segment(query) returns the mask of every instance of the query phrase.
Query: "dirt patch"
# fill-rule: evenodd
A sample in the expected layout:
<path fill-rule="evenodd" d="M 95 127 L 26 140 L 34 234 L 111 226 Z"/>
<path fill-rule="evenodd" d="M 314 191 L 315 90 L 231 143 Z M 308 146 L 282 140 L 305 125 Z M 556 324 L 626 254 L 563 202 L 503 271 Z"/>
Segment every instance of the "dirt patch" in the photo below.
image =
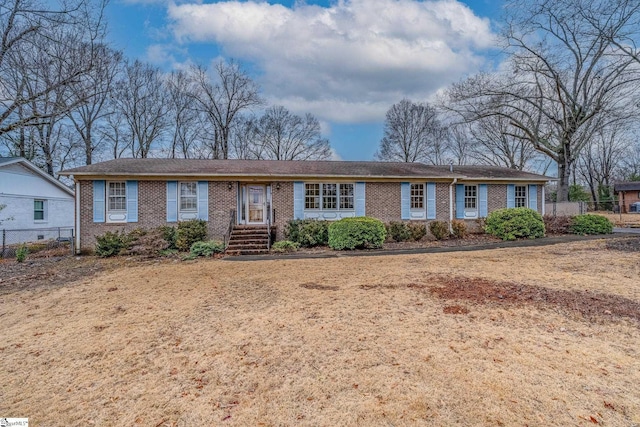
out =
<path fill-rule="evenodd" d="M 479 304 L 492 303 L 512 305 L 513 304 L 532 304 L 542 308 L 550 306 L 564 312 L 576 312 L 589 319 L 608 317 L 628 318 L 640 323 L 640 302 L 619 296 L 588 291 L 553 289 L 537 286 L 493 281 L 475 278 L 453 277 L 439 277 L 435 280 L 442 285 L 429 288 L 430 293 L 443 299 L 452 300 L 464 300 Z"/>
<path fill-rule="evenodd" d="M 455 305 L 451 306 L 445 306 L 443 309 L 443 313 L 448 314 L 467 314 L 469 313 L 469 309 L 465 307 L 458 305 Z"/>
<path fill-rule="evenodd" d="M 303 284 L 299 286 L 306 289 L 319 290 L 320 290 L 327 291 L 325 290 L 334 291 L 338 291 L 340 288 L 337 286 L 331 286 L 318 284 L 310 283 L 306 283 L 308 284 Z"/>
<path fill-rule="evenodd" d="M 12 259 L 0 260 L 0 294 L 24 290 L 33 290 L 62 287 L 79 280 L 90 278 L 102 272 L 106 272 L 132 264 L 143 264 L 143 259 L 117 257 L 113 258 L 102 258 L 91 256 L 46 256 L 42 254 L 38 256 L 30 255 L 25 262 L 20 263 Z"/>
<path fill-rule="evenodd" d="M 633 238 L 619 239 L 615 239 L 609 240 L 606 244 L 607 249 L 616 250 L 627 252 L 640 252 L 640 237 L 631 237 Z"/>

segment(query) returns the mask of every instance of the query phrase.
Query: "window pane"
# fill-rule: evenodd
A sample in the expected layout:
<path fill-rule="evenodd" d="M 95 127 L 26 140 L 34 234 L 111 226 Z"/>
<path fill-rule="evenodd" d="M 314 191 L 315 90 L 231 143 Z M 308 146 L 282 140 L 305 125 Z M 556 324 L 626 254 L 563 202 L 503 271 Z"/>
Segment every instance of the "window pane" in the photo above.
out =
<path fill-rule="evenodd" d="M 185 183 L 180 183 L 180 211 L 197 211 L 197 183 L 193 182 L 187 182 Z"/>
<path fill-rule="evenodd" d="M 337 184 L 322 184 L 323 192 L 323 209 L 337 209 Z"/>
<path fill-rule="evenodd" d="M 354 184 L 339 184 L 340 196 L 340 202 L 339 209 L 354 209 Z"/>
<path fill-rule="evenodd" d="M 34 200 L 34 220 L 44 220 L 44 201 L 42 200 Z"/>
<path fill-rule="evenodd" d="M 469 186 L 465 186 L 465 209 L 476 209 L 476 204 L 477 188 L 475 185 Z"/>
<path fill-rule="evenodd" d="M 110 182 L 108 186 L 108 211 L 122 211 L 126 210 L 126 184 L 123 182 Z"/>
<path fill-rule="evenodd" d="M 424 184 L 411 184 L 411 209 L 424 209 Z"/>
<path fill-rule="evenodd" d="M 525 186 L 515 186 L 515 207 L 526 207 L 527 205 L 526 201 L 527 199 L 527 187 Z"/>
<path fill-rule="evenodd" d="M 320 209 L 320 184 L 305 184 L 305 209 Z"/>

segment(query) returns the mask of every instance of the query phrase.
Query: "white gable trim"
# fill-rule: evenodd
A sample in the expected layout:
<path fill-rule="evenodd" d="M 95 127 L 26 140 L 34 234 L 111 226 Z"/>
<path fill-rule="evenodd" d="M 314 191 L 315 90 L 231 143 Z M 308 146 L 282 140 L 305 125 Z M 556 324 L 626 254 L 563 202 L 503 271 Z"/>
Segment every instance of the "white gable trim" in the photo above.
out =
<path fill-rule="evenodd" d="M 20 164 L 22 165 L 49 182 L 67 193 L 74 198 L 75 194 L 74 191 L 65 185 L 54 178 L 47 174 L 39 168 L 27 160 L 20 157 L 18 157 L 11 160 L 3 162 L 0 162 L 0 168 L 10 165 L 15 164 Z"/>

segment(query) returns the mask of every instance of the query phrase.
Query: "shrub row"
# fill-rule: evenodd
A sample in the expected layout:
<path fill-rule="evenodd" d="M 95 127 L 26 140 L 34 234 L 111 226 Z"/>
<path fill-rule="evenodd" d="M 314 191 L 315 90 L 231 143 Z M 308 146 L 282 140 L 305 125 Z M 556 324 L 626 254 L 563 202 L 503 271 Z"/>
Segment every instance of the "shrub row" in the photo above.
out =
<path fill-rule="evenodd" d="M 326 246 L 328 243 L 329 238 L 328 234 L 329 222 L 310 219 L 304 220 L 293 220 L 288 223 L 285 229 L 285 235 L 287 239 L 298 244 L 303 247 Z"/>
<path fill-rule="evenodd" d="M 177 227 L 161 226 L 150 230 L 136 229 L 128 233 L 122 232 L 108 232 L 96 237 L 96 245 L 95 250 L 96 254 L 102 257 L 108 257 L 126 253 L 136 255 L 157 256 L 168 250 L 189 251 L 194 243 L 205 241 L 207 234 L 206 222 L 201 220 L 191 220 L 178 223 Z"/>
<path fill-rule="evenodd" d="M 609 234 L 613 232 L 613 224 L 610 220 L 603 216 L 591 214 L 584 214 L 575 216 L 558 216 L 544 215 L 544 221 L 547 232 L 554 234 L 579 234 L 583 235 L 600 234 Z"/>
<path fill-rule="evenodd" d="M 408 223 L 404 222 L 390 222 L 387 226 L 387 233 L 392 239 L 398 242 L 411 240 L 416 241 L 421 240 L 425 236 L 427 231 L 424 223 L 418 222 L 417 223 L 411 222 Z"/>

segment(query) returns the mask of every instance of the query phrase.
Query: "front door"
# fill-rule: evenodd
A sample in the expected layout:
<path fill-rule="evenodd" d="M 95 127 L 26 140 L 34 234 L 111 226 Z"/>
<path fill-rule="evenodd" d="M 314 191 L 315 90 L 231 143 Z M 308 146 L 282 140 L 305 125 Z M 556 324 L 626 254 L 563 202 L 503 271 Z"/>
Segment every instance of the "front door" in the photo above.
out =
<path fill-rule="evenodd" d="M 247 221 L 248 224 L 265 224 L 265 212 L 266 208 L 265 197 L 265 186 L 253 186 L 249 185 L 247 188 L 247 196 L 248 200 L 246 205 L 248 210 Z"/>

